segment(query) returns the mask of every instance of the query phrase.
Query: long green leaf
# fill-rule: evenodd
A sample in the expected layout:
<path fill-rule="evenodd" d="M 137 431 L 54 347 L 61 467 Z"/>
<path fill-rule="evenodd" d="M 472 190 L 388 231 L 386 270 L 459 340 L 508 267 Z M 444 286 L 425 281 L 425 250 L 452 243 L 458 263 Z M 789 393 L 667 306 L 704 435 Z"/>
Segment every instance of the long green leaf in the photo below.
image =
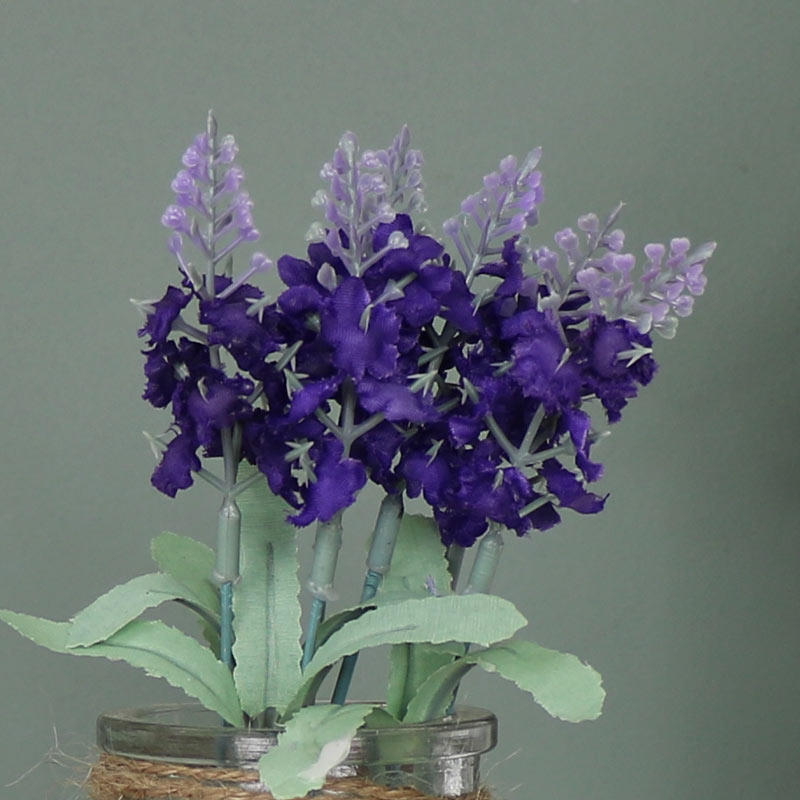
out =
<path fill-rule="evenodd" d="M 203 599 L 193 594 L 190 589 L 170 576 L 159 573 L 151 573 L 133 579 L 110 590 L 81 611 L 73 618 L 67 642 L 68 647 L 86 647 L 104 640 L 133 620 L 140 616 L 143 611 L 167 601 L 179 599 L 203 607 Z"/>
<path fill-rule="evenodd" d="M 58 653 L 122 660 L 134 666 L 142 668 L 151 676 L 159 677 L 193 697 L 234 725 L 244 724 L 241 709 L 232 678 L 226 667 L 198 642 L 176 629 L 157 621 L 134 620 L 104 642 L 87 647 L 69 647 L 67 643 L 71 626 L 70 622 L 55 622 L 16 612 L 1 610 L 0 619 L 34 642 Z"/>
<path fill-rule="evenodd" d="M 474 666 L 478 665 L 490 672 L 496 672 L 532 695 L 537 703 L 553 716 L 566 721 L 577 722 L 594 719 L 600 715 L 605 695 L 601 677 L 593 668 L 581 662 L 576 656 L 545 648 L 535 643 L 522 640 L 509 640 L 459 658 L 434 672 L 420 687 L 409 703 L 403 722 L 420 722 L 442 716 L 448 708 L 453 691 L 463 676 Z"/>
<path fill-rule="evenodd" d="M 460 682 L 466 673 L 475 666 L 474 662 L 464 658 L 458 658 L 443 666 L 430 674 L 427 680 L 420 685 L 416 693 L 408 704 L 405 714 L 402 718 L 404 722 L 410 723 L 423 722 L 444 716 L 451 704 L 454 692 Z"/>
<path fill-rule="evenodd" d="M 266 784 L 277 800 L 304 797 L 311 791 L 321 788 L 328 772 L 343 761 L 347 757 L 353 737 L 368 715 L 374 710 L 376 706 L 365 704 L 349 704 L 344 706 L 321 705 L 303 708 L 287 723 L 285 732 L 280 735 L 277 746 L 262 757 L 259 763 L 261 781 Z"/>
<path fill-rule="evenodd" d="M 264 478 L 242 493 L 238 501 L 242 516 L 241 537 L 241 582 L 235 587 L 234 600 L 235 662 L 234 679 L 246 713 L 255 716 L 268 707 L 285 708 L 300 679 L 301 644 L 301 608 L 297 599 L 300 589 L 297 573 L 297 550 L 295 529 L 285 520 L 290 510 L 285 501 L 272 493 Z M 242 464 L 242 480 L 255 470 Z"/>
<path fill-rule="evenodd" d="M 437 525 L 432 518 L 420 515 L 406 514 L 402 519 L 389 571 L 384 578 L 376 600 L 378 603 L 395 602 L 405 599 L 426 597 L 434 593 L 441 595 L 451 594 L 450 582 L 451 578 L 447 565 L 445 548 L 442 543 Z"/>
<path fill-rule="evenodd" d="M 210 579 L 215 563 L 215 554 L 210 547 L 192 538 L 169 532 L 164 532 L 151 541 L 151 555 L 161 571 L 171 576 L 186 587 L 199 600 L 202 607 L 218 616 L 220 612 L 218 590 Z"/>
<path fill-rule="evenodd" d="M 434 644 L 456 641 L 462 641 L 485 645 L 508 638 L 526 623 L 525 617 L 508 601 L 493 595 L 474 594 L 414 599 L 380 606 L 347 623 L 319 648 L 303 674 L 303 681 L 289 706 L 290 712 L 295 709 L 317 672 L 328 667 L 346 655 L 370 647 L 404 643 L 427 642 Z"/>
<path fill-rule="evenodd" d="M 542 647 L 536 643 L 520 640 L 513 640 L 495 645 L 485 650 L 473 653 L 468 658 L 490 672 L 497 672 L 505 678 L 514 681 L 519 687 L 532 694 L 535 700 L 551 715 L 565 721 L 574 722 L 595 719 L 601 715 L 605 695 L 600 674 L 575 656 Z"/>

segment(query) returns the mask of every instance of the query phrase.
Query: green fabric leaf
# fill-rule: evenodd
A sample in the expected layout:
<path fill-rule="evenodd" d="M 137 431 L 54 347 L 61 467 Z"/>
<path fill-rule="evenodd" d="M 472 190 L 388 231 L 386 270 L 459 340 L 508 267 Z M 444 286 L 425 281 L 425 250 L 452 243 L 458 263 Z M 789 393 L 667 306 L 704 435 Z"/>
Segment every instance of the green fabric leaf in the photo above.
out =
<path fill-rule="evenodd" d="M 113 660 L 122 660 L 134 666 L 142 668 L 151 676 L 159 677 L 198 700 L 209 709 L 216 712 L 233 725 L 243 725 L 243 717 L 232 677 L 226 667 L 198 642 L 180 631 L 157 621 L 134 620 L 103 642 L 87 647 L 69 647 L 67 643 L 72 623 L 51 621 L 2 609 L 0 619 L 34 642 L 56 652 L 75 655 L 103 657 Z"/>
<path fill-rule="evenodd" d="M 277 746 L 261 757 L 259 762 L 260 778 L 277 800 L 304 797 L 311 791 L 322 787 L 328 772 L 347 758 L 352 740 L 365 718 L 374 710 L 375 706 L 366 704 L 351 704 L 343 706 L 320 705 L 303 708 L 287 723 L 285 731 L 279 737 Z"/>
<path fill-rule="evenodd" d="M 605 696 L 600 674 L 573 655 L 544 648 L 535 643 L 521 640 L 512 640 L 469 655 L 468 660 L 476 663 L 488 671 L 498 673 L 532 694 L 535 700 L 552 716 L 570 722 L 576 722 L 595 719 L 600 716 Z"/>
<path fill-rule="evenodd" d="M 406 676 L 408 672 L 411 645 L 403 643 L 392 646 L 390 650 L 389 663 L 389 677 L 387 691 L 386 710 L 396 718 L 402 719 L 406 705 L 405 694 Z"/>
<path fill-rule="evenodd" d="M 458 658 L 449 662 L 430 674 L 427 679 L 420 686 L 409 702 L 405 714 L 402 718 L 403 722 L 410 723 L 423 722 L 441 717 L 445 715 L 452 701 L 454 691 L 467 672 L 475 666 L 474 662 L 464 658 Z"/>
<path fill-rule="evenodd" d="M 218 590 L 210 578 L 215 564 L 215 552 L 206 545 L 192 538 L 169 532 L 164 532 L 151 541 L 151 555 L 161 571 L 171 576 L 186 587 L 199 600 L 202 607 L 218 616 L 220 612 Z"/>
<path fill-rule="evenodd" d="M 159 605 L 164 602 L 179 599 L 201 606 L 203 600 L 196 596 L 185 586 L 170 576 L 159 573 L 151 573 L 133 579 L 110 590 L 81 611 L 73 618 L 67 642 L 67 647 L 88 646 L 103 641 L 137 617 L 145 610 Z"/>
<path fill-rule="evenodd" d="M 284 500 L 272 493 L 264 478 L 241 494 L 237 501 L 242 515 L 241 534 L 241 580 L 234 589 L 234 622 L 235 640 L 233 652 L 236 663 L 234 677 L 244 711 L 254 717 L 269 706 L 282 710 L 289 702 L 300 679 L 301 645 L 301 608 L 297 599 L 300 589 L 297 573 L 297 551 L 295 528 L 285 520 L 291 510 Z M 245 479 L 254 472 L 254 468 L 242 464 L 240 479 Z"/>
<path fill-rule="evenodd" d="M 403 599 L 429 597 L 434 589 L 437 595 L 451 595 L 451 578 L 445 557 L 446 551 L 441 541 L 437 525 L 432 518 L 421 515 L 405 514 L 402 519 L 389 571 L 385 576 L 376 599 L 377 603 L 396 602 Z"/>
<path fill-rule="evenodd" d="M 416 694 L 421 685 L 425 683 L 430 676 L 442 667 L 452 663 L 455 657 L 464 655 L 465 649 L 463 644 L 449 642 L 435 645 L 425 643 L 408 645 L 408 656 L 404 684 L 402 704 L 400 711 L 400 719 L 405 719 L 406 710 L 409 703 Z"/>
<path fill-rule="evenodd" d="M 380 606 L 347 623 L 319 648 L 303 674 L 303 684 L 299 686 L 289 709 L 294 711 L 318 671 L 331 665 L 346 655 L 370 647 L 392 644 L 423 642 L 438 643 L 462 641 L 485 645 L 508 638 L 526 623 L 525 617 L 508 601 L 494 595 L 474 594 L 414 599 Z"/>

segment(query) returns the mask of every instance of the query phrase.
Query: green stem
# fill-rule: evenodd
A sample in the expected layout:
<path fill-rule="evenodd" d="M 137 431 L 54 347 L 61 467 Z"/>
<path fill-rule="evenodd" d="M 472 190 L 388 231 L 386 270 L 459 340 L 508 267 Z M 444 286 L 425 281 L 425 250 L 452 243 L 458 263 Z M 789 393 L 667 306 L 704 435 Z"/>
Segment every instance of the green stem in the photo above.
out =
<path fill-rule="evenodd" d="M 376 522 L 367 559 L 367 569 L 361 596 L 361 603 L 367 602 L 375 596 L 384 576 L 389 569 L 398 535 L 403 512 L 402 494 L 393 495 L 387 494 L 382 501 Z M 332 702 L 340 705 L 345 703 L 359 655 L 357 652 L 346 656 L 343 660 L 332 697 Z"/>
<path fill-rule="evenodd" d="M 315 539 L 311 573 L 307 583 L 307 588 L 314 598 L 307 625 L 302 663 L 304 669 L 313 657 L 316 647 L 317 630 L 324 616 L 327 602 L 335 598 L 333 582 L 342 541 L 342 512 L 338 512 L 329 522 L 318 522 Z"/>
<path fill-rule="evenodd" d="M 492 585 L 503 548 L 503 538 L 500 528 L 496 523 L 492 522 L 488 531 L 482 538 L 476 554 L 464 594 L 479 593 L 489 593 Z M 453 691 L 453 696 L 448 713 L 452 713 L 455 704 L 460 682 Z M 465 645 L 465 654 L 469 652 L 470 644 L 468 641 Z"/>
<path fill-rule="evenodd" d="M 448 565 L 448 569 L 451 576 L 451 589 L 455 591 L 460 575 L 465 554 L 465 547 L 454 543 L 448 547 L 446 554 L 446 558 Z"/>
<path fill-rule="evenodd" d="M 220 588 L 221 614 L 220 637 L 220 659 L 232 672 L 234 667 L 234 663 L 232 651 L 233 643 L 233 586 L 232 582 L 224 582 Z"/>

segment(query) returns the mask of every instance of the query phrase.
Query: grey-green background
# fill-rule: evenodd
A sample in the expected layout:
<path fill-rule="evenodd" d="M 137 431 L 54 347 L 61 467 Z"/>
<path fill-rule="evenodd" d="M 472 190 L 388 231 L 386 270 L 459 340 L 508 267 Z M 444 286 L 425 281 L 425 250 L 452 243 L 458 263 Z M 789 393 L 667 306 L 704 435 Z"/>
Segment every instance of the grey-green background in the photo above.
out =
<path fill-rule="evenodd" d="M 800 5 L 794 0 L 531 0 L 527 2 L 95 2 L 5 2 L 0 3 L 0 231 L 2 282 L 0 325 L 0 606 L 64 619 L 115 583 L 148 570 L 148 539 L 165 528 L 211 540 L 216 499 L 201 487 L 170 502 L 148 486 L 152 457 L 139 431 L 161 429 L 166 420 L 142 402 L 137 317 L 127 299 L 158 296 L 174 273 L 159 220 L 180 155 L 213 106 L 224 130 L 236 133 L 268 253 L 301 253 L 320 167 L 345 129 L 355 129 L 367 146 L 382 146 L 407 121 L 425 154 L 430 220 L 440 224 L 502 156 L 543 145 L 546 196 L 538 242 L 588 211 L 606 212 L 621 198 L 629 204 L 622 221 L 632 248 L 678 235 L 719 241 L 705 293 L 673 342 L 658 341 L 661 371 L 601 450 L 611 497 L 604 515 L 587 519 L 572 515 L 554 532 L 508 543 L 499 581 L 532 622 L 528 635 L 547 645 L 576 653 L 602 671 L 609 697 L 600 721 L 575 726 L 552 720 L 512 686 L 490 677 L 472 676 L 462 698 L 495 709 L 501 720 L 501 745 L 487 760 L 489 782 L 508 800 L 723 800 L 800 797 L 800 679 L 797 495 L 798 134 L 800 89 Z M 63 751 L 84 759 L 100 711 L 180 696 L 127 666 L 51 655 L 3 628 L 0 632 L 0 786 L 15 779 L 51 748 L 55 728 Z M 347 517 L 348 548 L 338 585 L 353 595 L 361 570 L 359 549 L 376 502 L 371 495 Z M 10 798 L 69 797 L 63 769 L 44 766 L 0 795 Z M 372 659 L 358 674 L 362 697 L 380 693 L 380 662 Z"/>

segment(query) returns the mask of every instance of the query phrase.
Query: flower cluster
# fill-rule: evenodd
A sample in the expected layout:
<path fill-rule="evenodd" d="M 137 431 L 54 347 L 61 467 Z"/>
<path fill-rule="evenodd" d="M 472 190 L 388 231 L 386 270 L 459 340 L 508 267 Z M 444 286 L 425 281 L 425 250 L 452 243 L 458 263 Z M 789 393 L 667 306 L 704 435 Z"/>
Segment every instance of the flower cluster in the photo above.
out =
<path fill-rule="evenodd" d="M 461 213 L 443 224 L 456 256 L 415 215 L 424 210 L 421 153 L 412 149 L 405 126 L 387 150 L 361 150 L 355 134 L 347 133 L 320 174 L 327 185 L 312 200 L 325 219 L 310 226 L 306 258 L 283 255 L 276 267 L 286 287 L 274 303 L 247 281 L 272 263 L 257 253 L 240 279 L 214 269 L 240 244 L 257 238 L 232 137 L 215 142 L 215 132 L 200 136 L 184 155 L 184 167 L 172 184 L 177 200 L 162 217 L 183 277 L 162 299 L 145 306 L 147 398 L 156 406 L 172 406 L 174 425 L 152 482 L 168 495 L 191 484 L 193 472 L 209 478 L 197 453 L 252 461 L 297 512 L 290 518 L 297 525 L 329 521 L 351 504 L 368 479 L 394 494 L 422 495 L 433 508 L 444 542 L 470 546 L 494 522 L 523 534 L 557 524 L 561 507 L 588 514 L 601 510 L 605 499 L 588 488 L 603 472 L 590 450 L 600 436 L 591 414 L 593 404 L 603 408 L 608 422 L 617 422 L 625 405 L 654 375 L 651 332 L 670 337 L 704 287 L 703 267 L 715 247 L 707 243 L 691 253 L 686 238 L 645 248 L 646 265 L 637 273 L 634 255 L 623 253 L 624 235 L 613 227 L 621 206 L 603 224 L 591 213 L 555 236 L 556 249 L 534 248 L 525 234 L 537 221 L 543 194 L 536 149 L 520 164 L 509 155 L 461 205 Z M 207 264 L 202 275 L 182 256 L 187 240 Z M 184 309 L 194 300 L 200 328 L 184 321 Z"/>

